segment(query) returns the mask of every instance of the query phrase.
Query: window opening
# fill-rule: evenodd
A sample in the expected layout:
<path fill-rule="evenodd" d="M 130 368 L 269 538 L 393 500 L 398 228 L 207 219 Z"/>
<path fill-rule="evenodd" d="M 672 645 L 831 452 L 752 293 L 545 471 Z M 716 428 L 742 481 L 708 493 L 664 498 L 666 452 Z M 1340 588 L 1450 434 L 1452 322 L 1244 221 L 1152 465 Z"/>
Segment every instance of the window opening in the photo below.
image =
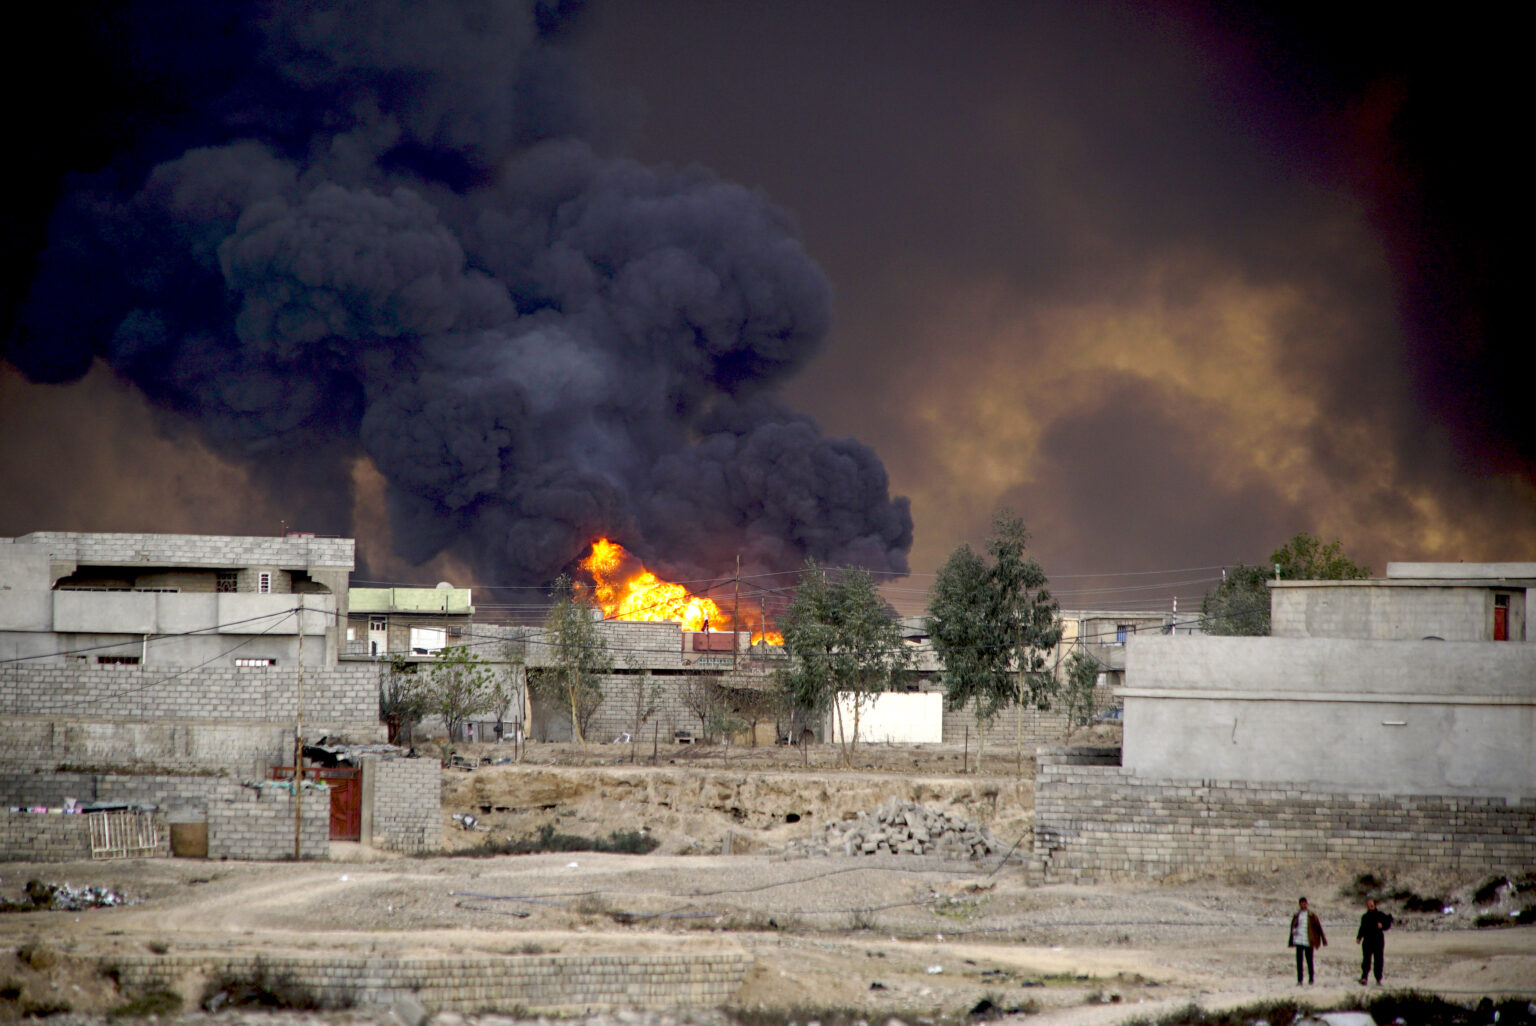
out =
<path fill-rule="evenodd" d="M 216 593 L 233 593 L 238 591 L 238 571 L 218 571 L 216 578 Z"/>
<path fill-rule="evenodd" d="M 270 572 L 260 572 L 258 579 L 258 589 L 259 593 L 266 594 L 271 593 L 272 576 Z"/>

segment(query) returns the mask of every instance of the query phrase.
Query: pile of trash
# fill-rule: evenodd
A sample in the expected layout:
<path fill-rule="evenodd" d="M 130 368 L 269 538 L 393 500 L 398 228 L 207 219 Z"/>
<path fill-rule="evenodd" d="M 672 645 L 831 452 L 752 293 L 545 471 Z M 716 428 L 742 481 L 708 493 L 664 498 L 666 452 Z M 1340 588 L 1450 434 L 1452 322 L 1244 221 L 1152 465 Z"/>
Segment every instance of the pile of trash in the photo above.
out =
<path fill-rule="evenodd" d="M 50 884 L 37 880 L 30 880 L 26 886 L 26 893 L 34 908 L 71 911 L 126 905 L 133 902 L 125 895 L 106 886 L 86 886 L 77 888 L 67 882 L 60 884 Z"/>
<path fill-rule="evenodd" d="M 838 855 L 848 856 L 884 854 L 932 855 L 950 858 L 979 858 L 998 850 L 999 846 L 986 828 L 952 811 L 934 811 L 914 802 L 900 802 L 892 798 L 874 811 L 852 820 L 830 825 L 805 840 L 791 842 L 785 849 L 785 858 Z"/>

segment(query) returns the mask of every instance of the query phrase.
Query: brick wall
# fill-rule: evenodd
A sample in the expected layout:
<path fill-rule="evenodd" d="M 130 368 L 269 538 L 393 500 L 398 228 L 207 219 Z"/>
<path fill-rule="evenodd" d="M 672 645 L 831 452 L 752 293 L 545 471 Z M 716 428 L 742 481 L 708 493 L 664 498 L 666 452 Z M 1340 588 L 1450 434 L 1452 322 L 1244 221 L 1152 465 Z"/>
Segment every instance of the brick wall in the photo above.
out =
<path fill-rule="evenodd" d="M 207 667 L 183 671 L 162 667 L 127 666 L 99 668 L 56 664 L 6 667 L 0 678 L 0 713 L 15 716 L 209 720 L 294 721 L 297 699 L 296 669 Z M 305 669 L 303 682 L 305 718 L 317 724 L 345 726 L 376 724 L 378 717 L 378 667 L 370 663 Z"/>
<path fill-rule="evenodd" d="M 82 814 L 35 814 L 2 812 L 0 816 L 0 861 L 48 862 L 86 860 L 91 857 L 89 816 Z M 169 856 L 169 832 L 164 814 L 155 814 L 155 820 L 159 844 L 150 857 Z"/>
<path fill-rule="evenodd" d="M 1536 798 L 1500 798 L 1317 792 L 1298 784 L 1253 785 L 1235 781 L 1139 779 L 1120 766 L 1059 765 L 1046 758 L 1038 767 L 1035 796 L 1035 852 L 1049 875 L 1070 877 L 1123 874 L 1161 874 L 1230 863 L 1271 863 L 1324 860 L 1370 867 L 1397 865 L 1476 871 L 1512 871 L 1529 865 L 1536 854 Z"/>
<path fill-rule="evenodd" d="M 294 849 L 294 812 L 291 795 L 286 785 L 275 783 L 257 788 L 242 788 L 239 797 L 229 801 L 212 802 L 208 807 L 208 857 L 260 860 L 292 859 Z M 329 836 L 330 793 L 326 788 L 305 786 L 301 811 L 301 851 L 304 858 L 329 858 Z"/>
<path fill-rule="evenodd" d="M 372 843 L 377 847 L 414 854 L 438 849 L 442 842 L 441 767 L 437 759 L 370 758 L 366 770 L 372 777 Z"/>
<path fill-rule="evenodd" d="M 267 956 L 113 955 L 112 964 L 125 987 L 199 987 L 201 980 L 223 972 L 249 976 L 261 971 L 311 991 L 328 1004 L 382 1005 L 411 993 L 430 1011 L 476 1012 L 498 1010 L 564 1016 L 621 1008 L 661 1009 L 722 1006 L 734 997 L 754 959 L 744 952 L 718 951 L 604 954 L 558 954 L 432 958 Z"/>

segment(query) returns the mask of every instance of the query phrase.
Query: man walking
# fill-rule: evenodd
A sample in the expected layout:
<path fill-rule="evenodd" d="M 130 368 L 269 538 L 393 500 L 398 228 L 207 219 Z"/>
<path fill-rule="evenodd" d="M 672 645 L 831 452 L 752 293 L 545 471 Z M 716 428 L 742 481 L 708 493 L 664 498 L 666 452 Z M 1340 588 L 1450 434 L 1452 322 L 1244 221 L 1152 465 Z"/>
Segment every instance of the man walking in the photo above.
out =
<path fill-rule="evenodd" d="M 1362 949 L 1362 961 L 1360 985 L 1366 985 L 1373 961 L 1375 981 L 1378 986 L 1382 983 L 1384 957 L 1384 933 L 1391 928 L 1394 919 L 1391 915 L 1378 911 L 1375 900 L 1368 898 L 1366 902 L 1366 911 L 1362 916 L 1356 938 Z"/>
<path fill-rule="evenodd" d="M 1288 935 L 1288 944 L 1296 949 L 1296 967 L 1299 986 L 1303 981 L 1303 964 L 1306 971 L 1306 981 L 1309 985 L 1315 982 L 1314 965 L 1314 948 L 1326 946 L 1327 942 L 1321 923 L 1317 915 L 1309 910 L 1307 899 L 1302 896 L 1298 902 L 1298 910 L 1291 920 Z"/>

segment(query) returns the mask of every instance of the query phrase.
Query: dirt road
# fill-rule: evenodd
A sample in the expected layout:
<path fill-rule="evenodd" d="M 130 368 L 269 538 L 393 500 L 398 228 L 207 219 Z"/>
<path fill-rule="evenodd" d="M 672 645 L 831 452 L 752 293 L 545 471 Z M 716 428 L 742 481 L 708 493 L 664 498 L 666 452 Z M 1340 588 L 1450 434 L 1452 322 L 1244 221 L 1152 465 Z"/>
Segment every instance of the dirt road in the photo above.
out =
<path fill-rule="evenodd" d="M 1334 942 L 1319 954 L 1319 983 L 1305 997 L 1319 1003 L 1354 992 L 1359 957 L 1351 939 L 1358 908 L 1336 894 L 1347 881 L 1282 874 L 1237 885 L 1208 879 L 1173 885 L 1028 886 L 1016 869 L 897 856 L 785 860 L 770 856 L 630 856 L 581 853 L 483 858 L 401 858 L 353 863 L 245 864 L 174 860 L 0 866 L 0 891 L 14 898 L 27 878 L 111 885 L 136 900 L 124 908 L 0 915 L 0 943 L 16 949 L 53 948 L 71 965 L 120 952 L 368 952 L 392 955 L 611 952 L 731 945 L 752 953 L 756 962 L 735 1003 L 751 1009 L 863 1009 L 871 1016 L 954 1018 L 986 997 L 1002 1007 L 1036 1008 L 1032 1023 L 1105 1023 L 1191 1000 L 1221 1005 L 1299 993 L 1282 934 L 1297 890 L 1306 887 Z M 1406 916 L 1388 937 L 1388 983 L 1474 1000 L 1486 993 L 1536 992 L 1536 928 L 1446 929 L 1441 916 Z M 56 989 L 83 1010 L 117 1000 L 108 989 L 55 969 Z M 18 960 L 11 975 L 29 975 Z"/>

